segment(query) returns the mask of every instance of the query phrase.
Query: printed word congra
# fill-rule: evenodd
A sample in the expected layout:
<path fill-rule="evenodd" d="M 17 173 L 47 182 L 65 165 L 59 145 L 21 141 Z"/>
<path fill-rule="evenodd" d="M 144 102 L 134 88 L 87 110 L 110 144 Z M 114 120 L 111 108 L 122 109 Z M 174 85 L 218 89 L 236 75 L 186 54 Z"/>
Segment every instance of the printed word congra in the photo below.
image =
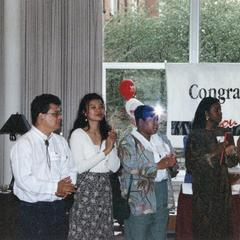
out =
<path fill-rule="evenodd" d="M 207 97 L 213 97 L 218 98 L 221 104 L 225 103 L 226 100 L 231 99 L 240 99 L 240 88 L 210 88 L 208 89 L 199 87 L 198 84 L 192 84 L 189 89 L 189 95 L 192 99 L 196 99 L 200 98 L 201 99 Z"/>

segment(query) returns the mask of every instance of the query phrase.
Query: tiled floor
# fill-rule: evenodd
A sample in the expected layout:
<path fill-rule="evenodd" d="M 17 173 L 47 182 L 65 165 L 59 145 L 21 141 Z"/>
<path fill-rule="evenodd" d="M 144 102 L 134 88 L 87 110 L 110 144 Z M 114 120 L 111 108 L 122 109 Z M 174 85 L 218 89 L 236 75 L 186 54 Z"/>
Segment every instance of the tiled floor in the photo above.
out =
<path fill-rule="evenodd" d="M 124 240 L 123 231 L 122 227 L 120 226 L 118 225 L 120 224 L 114 223 L 114 230 L 115 230 L 114 232 L 115 236 L 115 240 Z M 173 232 L 169 233 L 168 232 L 167 239 L 165 240 L 175 240 L 175 233 Z"/>
<path fill-rule="evenodd" d="M 124 236 L 121 234 L 115 236 L 115 240 L 124 240 Z M 175 240 L 175 235 L 168 235 L 166 240 Z"/>

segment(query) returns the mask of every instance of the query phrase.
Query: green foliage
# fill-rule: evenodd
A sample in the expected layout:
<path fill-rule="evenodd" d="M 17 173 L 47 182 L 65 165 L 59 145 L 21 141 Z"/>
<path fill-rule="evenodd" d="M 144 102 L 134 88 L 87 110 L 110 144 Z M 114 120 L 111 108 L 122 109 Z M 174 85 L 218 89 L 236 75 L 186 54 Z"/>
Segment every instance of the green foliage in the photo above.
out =
<path fill-rule="evenodd" d="M 240 0 L 220 0 L 216 1 L 210 0 L 202 0 L 201 9 L 201 49 L 200 60 L 206 62 L 240 62 L 240 41 L 239 43 L 240 29 L 239 27 L 240 23 Z"/>
<path fill-rule="evenodd" d="M 161 62 L 165 61 L 172 62 L 188 62 L 189 24 L 189 0 L 159 0 L 158 6 L 156 6 L 159 10 L 159 17 L 150 16 L 147 9 L 142 6 L 132 10 L 131 6 L 125 11 L 120 12 L 105 22 L 105 37 L 104 41 L 105 57 L 105 62 Z M 240 30 L 239 26 L 240 22 L 240 0 L 201 0 L 200 17 L 201 17 L 200 36 L 200 43 L 201 47 L 200 60 L 204 62 L 240 62 L 240 41 L 239 43 Z"/>
<path fill-rule="evenodd" d="M 166 60 L 170 62 L 186 62 L 188 59 L 188 37 L 189 15 L 188 10 L 189 12 L 188 0 L 174 1 L 164 0 L 166 1 L 160 1 L 159 8 L 159 16 L 150 16 L 148 12 L 144 7 L 140 7 L 134 10 L 130 8 L 126 11 L 122 11 L 115 15 L 106 22 L 104 31 L 105 33 L 104 45 L 105 49 L 105 61 L 112 62 L 162 62 Z"/>

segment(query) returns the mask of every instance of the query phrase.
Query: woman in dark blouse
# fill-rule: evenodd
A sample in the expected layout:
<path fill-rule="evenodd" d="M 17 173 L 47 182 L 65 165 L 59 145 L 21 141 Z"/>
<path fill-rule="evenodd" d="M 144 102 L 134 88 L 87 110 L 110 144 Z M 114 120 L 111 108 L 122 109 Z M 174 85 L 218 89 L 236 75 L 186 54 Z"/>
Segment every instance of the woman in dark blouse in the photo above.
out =
<path fill-rule="evenodd" d="M 231 239 L 231 186 L 229 182 L 228 167 L 234 167 L 238 162 L 238 156 L 236 147 L 226 141 L 219 143 L 216 136 L 224 134 L 224 129 L 219 128 L 218 126 L 222 119 L 221 106 L 218 99 L 210 97 L 202 99 L 196 111 L 192 125 L 192 129 L 189 135 L 186 147 L 186 170 L 192 174 L 193 199 L 192 208 L 192 220 L 193 240 L 224 240 Z"/>

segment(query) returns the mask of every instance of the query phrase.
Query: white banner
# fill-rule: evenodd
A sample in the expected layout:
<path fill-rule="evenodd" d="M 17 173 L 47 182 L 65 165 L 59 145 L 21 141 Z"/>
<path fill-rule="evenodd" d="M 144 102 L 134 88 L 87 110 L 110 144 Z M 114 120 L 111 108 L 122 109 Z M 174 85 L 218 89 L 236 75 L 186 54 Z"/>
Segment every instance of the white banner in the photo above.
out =
<path fill-rule="evenodd" d="M 210 96 L 218 98 L 221 104 L 223 116 L 222 124 L 226 127 L 227 126 L 232 127 L 238 125 L 240 122 L 240 64 L 187 64 L 177 64 L 167 63 L 166 66 L 167 90 L 168 100 L 168 113 L 167 134 L 174 147 L 183 147 L 183 136 L 179 135 L 173 135 L 171 131 L 172 122 L 177 121 L 192 121 L 197 107 L 202 98 Z"/>

